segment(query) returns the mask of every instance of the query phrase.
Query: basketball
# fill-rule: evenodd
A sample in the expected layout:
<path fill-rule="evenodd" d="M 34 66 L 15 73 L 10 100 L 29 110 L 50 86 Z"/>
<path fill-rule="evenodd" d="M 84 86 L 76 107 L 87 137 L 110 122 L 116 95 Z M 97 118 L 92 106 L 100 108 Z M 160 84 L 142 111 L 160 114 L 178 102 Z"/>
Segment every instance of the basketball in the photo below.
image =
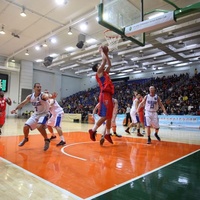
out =
<path fill-rule="evenodd" d="M 106 54 L 108 54 L 109 50 L 107 46 L 103 46 L 103 52 Z"/>

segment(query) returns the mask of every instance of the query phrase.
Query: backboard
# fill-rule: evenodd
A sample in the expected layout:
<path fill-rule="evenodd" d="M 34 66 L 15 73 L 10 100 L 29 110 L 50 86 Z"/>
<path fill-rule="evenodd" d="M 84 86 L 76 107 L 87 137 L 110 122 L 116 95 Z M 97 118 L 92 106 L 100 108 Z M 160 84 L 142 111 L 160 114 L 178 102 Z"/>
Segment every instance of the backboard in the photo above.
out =
<path fill-rule="evenodd" d="M 135 24 L 139 23 L 139 22 L 143 21 L 143 0 L 134 0 L 137 1 L 137 5 L 140 5 L 140 8 L 138 8 L 131 3 L 127 0 L 102 0 L 98 7 L 98 12 L 99 24 L 100 24 L 108 29 L 109 29 L 120 35 L 124 38 L 130 40 L 135 43 L 141 46 L 145 46 L 145 33 L 142 33 L 132 36 L 129 37 L 124 34 L 125 27 Z"/>

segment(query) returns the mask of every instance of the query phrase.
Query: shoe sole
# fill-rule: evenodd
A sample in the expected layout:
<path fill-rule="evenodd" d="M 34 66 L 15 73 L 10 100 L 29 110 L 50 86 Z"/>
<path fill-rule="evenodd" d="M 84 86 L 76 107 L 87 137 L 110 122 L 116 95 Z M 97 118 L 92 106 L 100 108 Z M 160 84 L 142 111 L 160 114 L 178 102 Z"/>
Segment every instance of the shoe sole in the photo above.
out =
<path fill-rule="evenodd" d="M 103 138 L 102 139 L 101 137 L 100 142 L 101 147 L 104 143 L 105 139 Z"/>
<path fill-rule="evenodd" d="M 126 130 L 124 131 L 129 134 L 130 134 L 130 132 Z"/>

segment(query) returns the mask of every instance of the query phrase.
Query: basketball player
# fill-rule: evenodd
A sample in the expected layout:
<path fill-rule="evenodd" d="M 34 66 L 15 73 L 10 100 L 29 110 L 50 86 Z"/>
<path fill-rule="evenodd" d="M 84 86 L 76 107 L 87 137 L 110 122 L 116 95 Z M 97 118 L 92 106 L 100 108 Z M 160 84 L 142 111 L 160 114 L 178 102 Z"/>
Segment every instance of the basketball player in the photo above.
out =
<path fill-rule="evenodd" d="M 51 116 L 47 123 L 47 127 L 49 131 L 51 134 L 50 140 L 57 138 L 53 131 L 53 128 L 55 128 L 57 132 L 60 137 L 61 141 L 55 146 L 62 146 L 66 144 L 65 139 L 63 135 L 62 129 L 61 126 L 62 116 L 63 118 L 64 113 L 63 109 L 58 103 L 55 99 L 48 99 L 49 104 L 50 106 L 49 111 L 51 112 Z M 44 93 L 49 94 L 48 90 L 45 90 Z"/>
<path fill-rule="evenodd" d="M 44 139 L 45 143 L 44 147 L 44 151 L 46 151 L 49 147 L 50 141 L 47 136 L 46 129 L 45 131 L 47 121 L 50 115 L 48 99 L 51 97 L 53 98 L 56 97 L 56 94 L 50 95 L 41 92 L 41 87 L 40 83 L 35 83 L 34 86 L 34 92 L 26 97 L 25 100 L 20 103 L 15 109 L 11 111 L 11 115 L 12 114 L 16 113 L 16 110 L 20 109 L 25 105 L 31 102 L 35 110 L 31 117 L 26 121 L 24 126 L 23 129 L 24 135 L 24 139 L 20 142 L 18 146 L 23 146 L 27 141 L 28 143 L 29 130 L 33 130 L 37 128 L 39 132 L 40 132 Z"/>
<path fill-rule="evenodd" d="M 116 125 L 116 119 L 118 111 L 118 103 L 117 99 L 112 98 L 113 102 L 113 113 L 111 123 L 112 130 L 114 135 L 118 137 L 122 137 L 122 135 L 117 134 L 116 131 L 117 126 Z M 103 128 L 103 133 L 100 141 L 100 145 L 103 145 L 104 141 L 105 131 L 106 131 L 106 127 Z M 93 110 L 93 115 L 96 114 L 96 113 L 99 108 L 99 103 L 98 103 Z"/>
<path fill-rule="evenodd" d="M 137 132 L 137 136 L 143 137 L 141 136 L 143 136 L 140 132 L 140 124 L 139 117 L 136 112 L 139 104 L 139 100 L 141 96 L 140 92 L 138 92 L 135 96 L 135 100 L 134 98 L 130 113 L 132 121 L 132 122 L 125 131 L 126 132 L 129 134 L 130 134 L 129 129 L 135 124 L 136 124 Z"/>
<path fill-rule="evenodd" d="M 100 46 L 99 48 L 99 52 L 100 52 L 102 57 L 102 61 L 101 64 L 95 64 L 92 68 L 92 70 L 96 72 L 96 79 L 98 83 L 100 88 L 99 102 L 100 108 L 99 106 L 98 114 L 101 118 L 95 124 L 93 128 L 89 130 L 90 138 L 92 141 L 96 141 L 96 131 L 106 120 L 106 130 L 105 139 L 109 142 L 113 144 L 113 142 L 110 135 L 111 123 L 112 116 L 113 110 L 113 106 L 112 97 L 114 93 L 114 86 L 109 76 L 109 72 L 111 67 L 111 62 L 108 55 L 109 50 L 105 45 L 104 47 Z M 107 64 L 107 67 L 104 66 Z"/>
<path fill-rule="evenodd" d="M 138 113 L 140 124 L 141 125 L 143 130 L 142 134 L 145 135 L 145 131 L 144 118 L 144 107 L 140 107 L 140 110 L 139 108 Z M 141 96 L 139 100 L 139 102 L 142 102 L 143 98 L 143 95 L 141 91 Z"/>
<path fill-rule="evenodd" d="M 6 106 L 8 103 L 9 107 L 12 103 L 11 99 L 9 97 L 7 98 L 4 97 L 4 93 L 0 88 L 0 135 L 2 134 L 1 129 L 3 126 L 5 122 L 6 112 Z"/>
<path fill-rule="evenodd" d="M 154 86 L 150 86 L 149 90 L 149 94 L 145 96 L 141 103 L 139 105 L 137 109 L 137 112 L 139 112 L 139 111 L 142 106 L 145 106 L 145 125 L 147 128 L 148 139 L 147 144 L 151 144 L 151 136 L 150 138 L 151 130 L 151 125 L 155 130 L 155 134 L 154 134 L 157 139 L 157 140 L 161 141 L 160 137 L 158 136 L 159 126 L 159 121 L 157 112 L 159 107 L 160 106 L 164 113 L 167 114 L 164 106 L 161 101 L 160 97 L 155 93 L 155 88 Z"/>

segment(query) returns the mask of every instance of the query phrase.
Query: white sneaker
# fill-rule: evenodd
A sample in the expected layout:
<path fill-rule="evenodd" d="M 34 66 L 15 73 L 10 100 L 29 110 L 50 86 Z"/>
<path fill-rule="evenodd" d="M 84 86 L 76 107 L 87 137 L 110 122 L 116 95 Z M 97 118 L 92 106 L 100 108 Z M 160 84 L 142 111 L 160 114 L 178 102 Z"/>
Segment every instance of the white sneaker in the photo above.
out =
<path fill-rule="evenodd" d="M 142 134 L 145 135 L 145 131 L 143 130 Z"/>

